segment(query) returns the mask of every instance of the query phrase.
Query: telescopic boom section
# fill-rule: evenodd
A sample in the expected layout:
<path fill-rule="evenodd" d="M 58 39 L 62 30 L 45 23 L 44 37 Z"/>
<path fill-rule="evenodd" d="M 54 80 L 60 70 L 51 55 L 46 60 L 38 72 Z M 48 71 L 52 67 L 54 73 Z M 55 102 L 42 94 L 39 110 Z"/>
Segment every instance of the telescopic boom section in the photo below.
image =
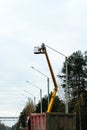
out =
<path fill-rule="evenodd" d="M 56 80 L 52 67 L 47 53 L 46 48 L 44 43 L 42 43 L 41 47 L 35 47 L 34 50 L 34 54 L 45 54 L 46 58 L 50 71 L 54 85 L 54 89 L 52 93 L 52 96 L 50 102 L 48 106 L 47 112 L 51 112 L 52 107 L 56 96 L 57 88 L 58 88 Z"/>

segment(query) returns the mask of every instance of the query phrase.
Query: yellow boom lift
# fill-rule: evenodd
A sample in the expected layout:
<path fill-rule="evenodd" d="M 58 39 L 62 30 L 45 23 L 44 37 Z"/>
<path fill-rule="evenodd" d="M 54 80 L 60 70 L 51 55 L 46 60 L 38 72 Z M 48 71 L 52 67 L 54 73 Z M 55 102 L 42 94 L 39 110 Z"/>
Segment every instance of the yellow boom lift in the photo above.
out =
<path fill-rule="evenodd" d="M 48 106 L 47 112 L 51 112 L 52 107 L 55 99 L 57 90 L 58 88 L 55 76 L 50 62 L 47 52 L 46 47 L 44 43 L 42 43 L 41 47 L 34 47 L 34 54 L 45 54 L 46 58 L 50 71 L 54 85 L 54 89 L 52 93 L 52 98 L 51 96 L 50 102 Z"/>

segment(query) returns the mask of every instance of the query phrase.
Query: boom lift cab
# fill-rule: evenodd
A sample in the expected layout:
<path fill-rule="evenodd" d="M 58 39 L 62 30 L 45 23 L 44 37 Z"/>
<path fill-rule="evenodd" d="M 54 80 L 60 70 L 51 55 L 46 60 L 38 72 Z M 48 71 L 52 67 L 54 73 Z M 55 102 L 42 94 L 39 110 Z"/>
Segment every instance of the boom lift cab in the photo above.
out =
<path fill-rule="evenodd" d="M 48 106 L 47 112 L 51 112 L 51 111 L 54 101 L 56 94 L 58 86 L 57 85 L 54 73 L 49 59 L 46 48 L 44 43 L 42 43 L 41 47 L 35 47 L 34 50 L 34 54 L 45 54 L 46 58 L 49 68 L 52 78 L 54 85 L 54 91 L 52 92 L 52 96 L 50 102 Z"/>

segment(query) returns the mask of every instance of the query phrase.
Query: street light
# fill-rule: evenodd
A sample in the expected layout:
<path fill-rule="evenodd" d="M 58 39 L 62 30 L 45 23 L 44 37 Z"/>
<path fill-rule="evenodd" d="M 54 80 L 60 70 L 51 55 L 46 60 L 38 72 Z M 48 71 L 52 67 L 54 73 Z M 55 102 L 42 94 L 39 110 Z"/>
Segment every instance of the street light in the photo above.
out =
<path fill-rule="evenodd" d="M 54 51 L 58 53 L 64 57 L 65 57 L 66 69 L 66 86 L 65 90 L 66 88 L 66 94 L 65 92 L 66 96 L 66 107 L 65 112 L 68 113 L 68 69 L 67 56 L 60 52 L 54 49 L 47 45 L 46 44 L 47 47 Z"/>
<path fill-rule="evenodd" d="M 28 94 L 32 95 L 34 98 L 34 106 L 36 103 L 36 97 L 32 94 L 28 92 L 25 90 L 23 91 L 26 92 Z"/>
<path fill-rule="evenodd" d="M 40 106 L 41 104 L 40 110 L 42 114 L 42 89 L 32 83 L 28 81 L 25 81 L 28 83 L 40 90 L 40 102 L 41 100 Z"/>
<path fill-rule="evenodd" d="M 48 106 L 49 104 L 49 77 L 34 67 L 32 66 L 30 67 L 33 69 L 44 76 L 45 77 L 47 78 L 47 82 L 48 94 Z"/>

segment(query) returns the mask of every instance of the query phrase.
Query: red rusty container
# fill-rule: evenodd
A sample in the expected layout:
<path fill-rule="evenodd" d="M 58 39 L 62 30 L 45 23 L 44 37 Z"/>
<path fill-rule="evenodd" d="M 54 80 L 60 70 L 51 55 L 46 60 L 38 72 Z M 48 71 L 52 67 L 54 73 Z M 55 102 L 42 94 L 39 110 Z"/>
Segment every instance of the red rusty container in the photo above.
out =
<path fill-rule="evenodd" d="M 76 130 L 76 116 L 75 114 L 71 114 L 57 113 L 40 113 L 42 114 L 38 113 L 34 113 L 36 114 L 31 114 L 30 119 L 30 130 Z"/>

